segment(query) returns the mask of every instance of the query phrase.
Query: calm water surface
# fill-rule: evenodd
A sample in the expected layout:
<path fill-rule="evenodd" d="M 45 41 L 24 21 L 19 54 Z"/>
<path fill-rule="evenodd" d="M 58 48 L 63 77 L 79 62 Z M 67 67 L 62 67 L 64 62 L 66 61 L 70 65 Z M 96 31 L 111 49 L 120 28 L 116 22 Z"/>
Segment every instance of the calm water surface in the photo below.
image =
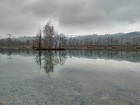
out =
<path fill-rule="evenodd" d="M 0 49 L 0 102 L 4 103 L 7 105 L 140 105 L 140 52 L 116 51 L 97 51 L 87 50 L 71 51 L 45 52 L 41 52 L 29 50 L 10 50 Z"/>

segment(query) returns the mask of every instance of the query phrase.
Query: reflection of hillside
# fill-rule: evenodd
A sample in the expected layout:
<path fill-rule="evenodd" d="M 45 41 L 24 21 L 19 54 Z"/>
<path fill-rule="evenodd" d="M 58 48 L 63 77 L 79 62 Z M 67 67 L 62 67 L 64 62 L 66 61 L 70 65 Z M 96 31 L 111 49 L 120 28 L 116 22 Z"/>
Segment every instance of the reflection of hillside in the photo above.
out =
<path fill-rule="evenodd" d="M 55 65 L 53 66 L 60 64 L 60 65 L 64 64 L 64 63 L 67 58 L 67 56 L 72 57 L 81 57 L 93 59 L 97 59 L 97 58 L 101 59 L 105 59 L 122 60 L 134 62 L 140 62 L 140 51 L 116 51 L 100 50 L 68 50 L 66 51 L 54 51 L 50 52 L 44 51 L 41 53 L 42 59 L 41 57 L 42 62 L 46 61 L 47 63 L 50 62 L 50 64 Z M 39 59 L 40 54 L 36 51 L 32 50 L 13 49 L 0 49 L 0 54 L 4 54 L 10 57 L 10 56 L 14 55 L 27 56 L 32 56 L 36 55 L 37 58 L 35 59 Z M 52 68 L 51 66 L 50 68 Z"/>
<path fill-rule="evenodd" d="M 134 62 L 140 62 L 140 51 L 115 51 L 101 50 L 93 50 L 95 51 L 91 50 L 70 50 L 72 51 L 68 51 L 68 55 L 70 56 L 83 57 L 93 59 L 109 59 L 118 60 L 122 60 Z"/>
<path fill-rule="evenodd" d="M 5 54 L 9 56 L 10 55 L 16 55 L 27 56 L 31 56 L 36 54 L 36 52 L 32 50 L 26 49 L 4 49 L 0 48 L 0 54 Z"/>

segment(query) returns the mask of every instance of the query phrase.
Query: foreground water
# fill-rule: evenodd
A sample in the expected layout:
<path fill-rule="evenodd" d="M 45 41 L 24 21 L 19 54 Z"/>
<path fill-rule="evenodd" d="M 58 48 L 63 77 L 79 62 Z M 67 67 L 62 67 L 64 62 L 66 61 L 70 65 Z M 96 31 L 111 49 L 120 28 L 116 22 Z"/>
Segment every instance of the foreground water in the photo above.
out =
<path fill-rule="evenodd" d="M 28 50 L 10 50 L 0 49 L 0 102 L 5 103 L 5 105 L 140 105 L 140 52 L 114 51 L 99 51 L 85 50 L 73 51 L 51 52 L 40 52 Z"/>

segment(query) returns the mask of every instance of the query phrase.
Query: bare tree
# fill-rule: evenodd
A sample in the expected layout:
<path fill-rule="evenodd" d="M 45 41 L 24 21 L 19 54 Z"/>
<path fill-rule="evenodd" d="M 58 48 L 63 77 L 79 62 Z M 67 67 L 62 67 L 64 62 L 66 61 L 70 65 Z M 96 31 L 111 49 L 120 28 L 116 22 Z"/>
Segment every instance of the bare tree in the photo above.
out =
<path fill-rule="evenodd" d="M 44 30 L 44 47 L 47 48 L 51 49 L 53 46 L 53 42 L 54 32 L 54 28 L 51 23 L 51 21 L 47 21 L 49 22 L 45 25 Z"/>
<path fill-rule="evenodd" d="M 59 35 L 60 34 L 56 33 L 54 35 L 54 41 L 53 39 L 54 43 L 55 48 L 57 48 L 59 43 Z"/>
<path fill-rule="evenodd" d="M 39 28 L 39 33 L 37 35 L 35 40 L 35 44 L 38 46 L 35 46 L 39 49 L 41 49 L 42 45 L 42 34 L 40 29 Z"/>
<path fill-rule="evenodd" d="M 10 47 L 12 34 L 7 34 L 8 36 L 7 43 L 8 47 Z"/>

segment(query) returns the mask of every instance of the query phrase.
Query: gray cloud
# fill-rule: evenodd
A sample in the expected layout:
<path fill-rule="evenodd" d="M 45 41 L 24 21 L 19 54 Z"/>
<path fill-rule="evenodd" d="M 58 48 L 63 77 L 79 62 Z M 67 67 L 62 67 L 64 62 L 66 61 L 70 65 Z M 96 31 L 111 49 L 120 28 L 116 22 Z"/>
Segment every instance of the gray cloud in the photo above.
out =
<path fill-rule="evenodd" d="M 29 0 L 20 1 L 22 0 L 0 0 L 0 35 L 1 37 L 5 37 L 6 35 L 6 33 L 10 33 L 15 34 L 15 36 L 25 35 L 29 35 L 34 34 L 34 32 L 38 24 L 40 24 L 39 21 L 40 21 L 39 18 L 33 16 L 32 13 L 24 11 L 25 8 L 28 2 L 27 1 Z"/>
<path fill-rule="evenodd" d="M 112 33 L 112 32 L 125 31 L 137 30 L 139 28 L 140 18 L 140 5 L 139 7 L 140 1 L 138 0 L 21 0 L 11 0 L 13 1 L 7 0 L 0 0 L 0 32 L 12 32 L 16 34 L 34 34 L 36 31 L 37 27 L 48 19 L 52 19 L 59 23 L 59 27 L 57 26 L 60 31 L 69 34 L 73 34 L 77 33 L 81 34 L 98 32 L 101 33 L 109 32 Z"/>

